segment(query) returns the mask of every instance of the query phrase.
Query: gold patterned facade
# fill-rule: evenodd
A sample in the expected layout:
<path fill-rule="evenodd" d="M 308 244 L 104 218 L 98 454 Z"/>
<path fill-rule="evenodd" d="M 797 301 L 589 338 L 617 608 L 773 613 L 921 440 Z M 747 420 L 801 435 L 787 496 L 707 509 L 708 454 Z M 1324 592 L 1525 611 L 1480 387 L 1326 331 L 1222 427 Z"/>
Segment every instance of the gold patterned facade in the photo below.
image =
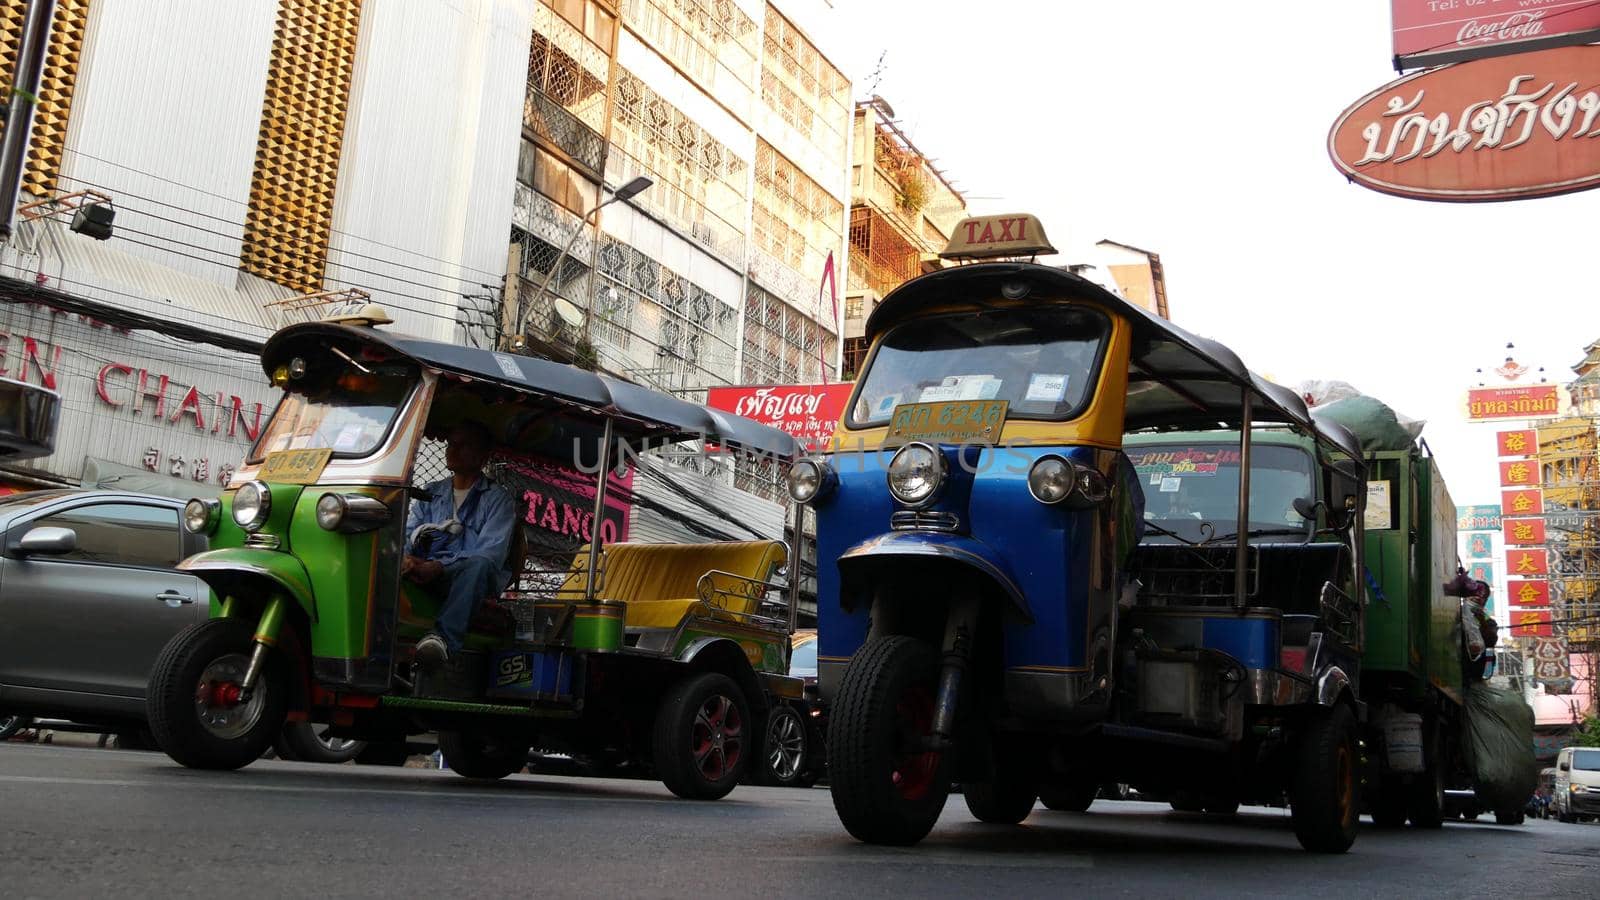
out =
<path fill-rule="evenodd" d="M 29 154 L 22 184 L 25 191 L 39 197 L 52 195 L 57 190 L 57 181 L 62 165 L 71 106 L 87 25 L 90 0 L 57 0 L 49 47 L 43 72 L 30 142 Z M 8 82 L 15 69 L 29 3 L 9 0 L 0 5 L 0 70 Z"/>
<path fill-rule="evenodd" d="M 241 269 L 293 289 L 311 293 L 321 289 L 326 267 L 340 159 L 356 53 L 361 0 L 280 0 L 275 26 L 241 258 Z"/>

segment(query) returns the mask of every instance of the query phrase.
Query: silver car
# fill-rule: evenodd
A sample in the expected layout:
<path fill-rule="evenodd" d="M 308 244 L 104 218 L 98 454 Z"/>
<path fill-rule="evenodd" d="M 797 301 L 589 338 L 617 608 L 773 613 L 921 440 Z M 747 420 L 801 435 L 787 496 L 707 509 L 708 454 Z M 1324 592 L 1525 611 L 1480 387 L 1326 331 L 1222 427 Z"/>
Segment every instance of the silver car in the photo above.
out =
<path fill-rule="evenodd" d="M 206 549 L 206 538 L 179 527 L 183 501 L 161 496 L 96 490 L 45 490 L 0 497 L 0 698 L 0 740 L 28 726 L 32 716 L 64 719 L 121 734 L 124 744 L 138 743 L 145 730 L 145 690 L 150 670 L 163 647 L 179 630 L 208 618 L 211 592 L 201 580 L 174 568 L 181 559 Z M 276 745 L 280 756 L 335 763 L 359 755 L 364 745 L 316 735 L 308 726 L 291 724 Z"/>

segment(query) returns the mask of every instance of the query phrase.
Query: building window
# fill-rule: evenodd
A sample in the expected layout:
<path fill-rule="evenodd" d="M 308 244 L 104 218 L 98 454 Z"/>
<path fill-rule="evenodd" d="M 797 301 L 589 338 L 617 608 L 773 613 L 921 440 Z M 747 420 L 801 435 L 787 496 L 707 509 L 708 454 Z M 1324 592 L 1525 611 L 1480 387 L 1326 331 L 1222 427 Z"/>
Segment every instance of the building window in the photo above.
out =
<path fill-rule="evenodd" d="M 811 384 L 823 381 L 824 373 L 832 373 L 838 339 L 814 320 L 800 313 L 766 290 L 752 283 L 746 296 L 743 382 L 749 384 Z"/>
<path fill-rule="evenodd" d="M 729 99 L 735 107 L 742 107 L 754 94 L 760 34 L 756 23 L 732 0 L 624 0 L 621 7 L 624 20 L 643 37 L 646 43 L 669 59 L 709 94 Z"/>
<path fill-rule="evenodd" d="M 527 89 L 544 95 L 598 135 L 605 131 L 606 88 L 611 66 L 608 46 L 603 50 L 585 41 L 581 15 L 578 26 L 545 12 L 543 16 L 535 16 L 535 28 L 530 44 Z"/>
<path fill-rule="evenodd" d="M 764 46 L 761 94 L 763 102 L 799 133 L 825 152 L 830 159 L 843 159 L 845 155 L 846 133 L 851 116 L 848 100 L 850 82 L 774 6 L 767 4 L 764 26 Z"/>
<path fill-rule="evenodd" d="M 597 185 L 570 166 L 532 141 L 524 138 L 519 156 L 518 180 L 576 215 L 582 216 L 598 203 L 599 189 Z"/>
<path fill-rule="evenodd" d="M 544 4 L 549 7 L 568 23 L 605 51 L 610 52 L 615 32 L 615 16 L 592 0 L 543 0 Z"/>
<path fill-rule="evenodd" d="M 768 143 L 758 137 L 756 159 L 756 188 L 752 238 L 757 247 L 798 272 L 821 274 L 825 254 L 840 245 L 844 205 L 800 170 Z"/>
<path fill-rule="evenodd" d="M 863 338 L 847 338 L 844 343 L 844 355 L 842 369 L 843 377 L 847 379 L 853 379 L 859 374 L 864 363 L 870 345 L 867 339 Z"/>
<path fill-rule="evenodd" d="M 845 308 L 845 316 L 846 320 L 856 320 L 861 318 L 863 313 L 864 298 L 860 294 L 846 297 Z"/>

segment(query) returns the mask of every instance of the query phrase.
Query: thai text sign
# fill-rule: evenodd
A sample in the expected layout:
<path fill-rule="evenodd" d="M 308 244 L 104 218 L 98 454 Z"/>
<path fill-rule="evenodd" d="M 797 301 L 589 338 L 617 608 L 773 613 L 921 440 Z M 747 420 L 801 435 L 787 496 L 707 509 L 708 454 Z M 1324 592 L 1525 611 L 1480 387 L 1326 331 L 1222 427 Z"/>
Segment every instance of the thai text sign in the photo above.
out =
<path fill-rule="evenodd" d="M 707 405 L 754 420 L 789 433 L 808 451 L 824 449 L 830 440 L 841 417 L 853 386 L 848 382 L 839 384 L 712 387 L 707 392 Z"/>
<path fill-rule="evenodd" d="M 1540 480 L 1539 464 L 1535 461 L 1515 461 L 1509 462 L 1501 461 L 1499 465 L 1501 485 L 1511 487 L 1537 485 Z"/>
<path fill-rule="evenodd" d="M 1509 580 L 1508 585 L 1508 595 L 1511 603 L 1525 607 L 1550 607 L 1549 583 L 1541 580 Z"/>
<path fill-rule="evenodd" d="M 1509 574 L 1515 576 L 1538 575 L 1548 575 L 1549 571 L 1548 555 L 1545 549 L 1537 548 L 1533 549 L 1508 549 L 1506 562 Z"/>
<path fill-rule="evenodd" d="M 1538 515 L 1542 513 L 1544 508 L 1541 489 L 1536 488 L 1502 491 L 1502 506 L 1506 513 L 1512 515 Z"/>
<path fill-rule="evenodd" d="M 1412 198 L 1459 202 L 1493 201 L 1558 194 L 1600 186 L 1600 141 L 1590 139 L 1600 134 L 1600 86 L 1592 75 L 1600 66 L 1600 47 L 1576 46 L 1431 69 L 1402 78 L 1366 95 L 1339 116 L 1328 136 L 1328 150 L 1336 167 L 1352 180 L 1374 190 Z"/>
<path fill-rule="evenodd" d="M 1499 419 L 1516 419 L 1552 417 L 1558 415 L 1560 403 L 1557 387 L 1553 385 L 1537 385 L 1534 386 L 1473 389 L 1468 391 L 1467 410 L 1469 421 L 1489 421 Z M 1600 109 L 1600 99 L 1596 106 Z"/>
<path fill-rule="evenodd" d="M 1511 631 L 1512 637 L 1548 637 L 1552 635 L 1551 611 L 1547 609 L 1525 609 L 1510 607 Z"/>
<path fill-rule="evenodd" d="M 1405 69 L 1520 52 L 1536 48 L 1589 42 L 1600 38 L 1600 8 L 1591 0 L 1392 0 L 1393 45 L 1397 68 Z"/>
<path fill-rule="evenodd" d="M 1458 507 L 1458 531 L 1498 531 L 1501 527 L 1501 507 L 1496 505 L 1471 505 Z"/>
<path fill-rule="evenodd" d="M 1504 519 L 1504 539 L 1507 545 L 1541 545 L 1545 543 L 1546 530 L 1544 519 L 1532 518 L 1534 519 Z"/>
<path fill-rule="evenodd" d="M 1538 451 L 1537 431 L 1531 429 L 1516 430 L 1496 432 L 1498 456 L 1503 457 L 1521 457 L 1535 455 Z"/>

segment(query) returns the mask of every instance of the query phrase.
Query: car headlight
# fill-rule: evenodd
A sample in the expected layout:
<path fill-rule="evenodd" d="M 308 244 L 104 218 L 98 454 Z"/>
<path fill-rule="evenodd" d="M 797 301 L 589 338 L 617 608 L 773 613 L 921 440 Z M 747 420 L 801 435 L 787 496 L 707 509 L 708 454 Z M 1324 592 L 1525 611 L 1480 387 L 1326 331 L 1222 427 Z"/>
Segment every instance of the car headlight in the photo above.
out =
<path fill-rule="evenodd" d="M 830 466 L 822 460 L 803 458 L 792 464 L 787 474 L 787 486 L 790 497 L 797 503 L 804 504 L 823 496 L 834 486 L 836 478 Z"/>
<path fill-rule="evenodd" d="M 1067 501 L 1070 506 L 1085 507 L 1099 504 L 1109 496 L 1110 488 L 1106 478 L 1098 471 L 1072 462 L 1059 456 L 1047 455 L 1036 461 L 1029 471 L 1027 481 L 1030 494 L 1041 503 L 1055 504 Z"/>
<path fill-rule="evenodd" d="M 220 520 L 220 503 L 215 500 L 195 498 L 188 501 L 184 508 L 183 514 L 184 526 L 191 534 L 208 534 L 214 532 Z"/>
<path fill-rule="evenodd" d="M 374 498 L 361 495 L 342 495 L 334 493 L 325 493 L 318 499 L 315 509 L 315 517 L 318 525 L 326 530 L 352 533 L 372 530 L 386 523 L 389 517 L 389 510 L 382 502 Z"/>
<path fill-rule="evenodd" d="M 269 488 L 261 481 L 250 481 L 241 486 L 234 496 L 232 508 L 232 516 L 237 525 L 247 532 L 255 532 L 264 525 L 270 513 L 271 500 Z"/>
<path fill-rule="evenodd" d="M 901 447 L 892 458 L 887 471 L 887 479 L 890 492 L 901 503 L 914 506 L 930 502 L 936 497 L 946 478 L 948 464 L 943 454 L 928 444 L 914 442 Z"/>

